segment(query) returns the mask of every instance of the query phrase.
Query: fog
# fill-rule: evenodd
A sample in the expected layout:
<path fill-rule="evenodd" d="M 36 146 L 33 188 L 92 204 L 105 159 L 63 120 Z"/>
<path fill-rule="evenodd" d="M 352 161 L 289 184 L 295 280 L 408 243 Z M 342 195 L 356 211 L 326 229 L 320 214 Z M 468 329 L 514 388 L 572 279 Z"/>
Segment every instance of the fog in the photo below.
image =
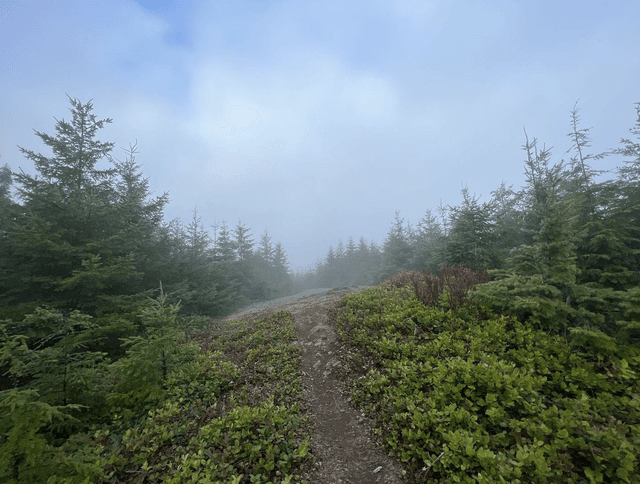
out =
<path fill-rule="evenodd" d="M 517 188 L 523 183 L 524 131 L 553 149 L 553 162 L 562 159 L 572 143 L 568 139 L 570 112 L 578 98 L 584 127 L 590 127 L 594 153 L 616 147 L 635 121 L 634 103 L 640 101 L 640 4 L 636 1 L 500 1 L 490 2 L 444 1 L 316 2 L 69 0 L 58 2 L 25 0 L 0 2 L 0 165 L 35 172 L 17 146 L 47 153 L 33 130 L 54 133 L 55 119 L 70 118 L 68 95 L 85 102 L 92 98 L 96 117 L 114 119 L 97 137 L 117 144 L 113 155 L 124 160 L 123 148 L 137 142 L 137 159 L 155 194 L 171 193 L 164 218 L 188 222 L 195 207 L 207 226 L 224 220 L 233 227 L 239 221 L 250 227 L 256 242 L 267 228 L 274 241 L 282 241 L 294 271 L 310 267 L 327 253 L 329 247 L 352 236 L 382 243 L 397 210 L 409 222 L 416 223 L 430 207 L 458 203 L 463 185 L 486 201 L 503 180 Z M 603 159 L 594 168 L 613 169 L 616 160 Z"/>

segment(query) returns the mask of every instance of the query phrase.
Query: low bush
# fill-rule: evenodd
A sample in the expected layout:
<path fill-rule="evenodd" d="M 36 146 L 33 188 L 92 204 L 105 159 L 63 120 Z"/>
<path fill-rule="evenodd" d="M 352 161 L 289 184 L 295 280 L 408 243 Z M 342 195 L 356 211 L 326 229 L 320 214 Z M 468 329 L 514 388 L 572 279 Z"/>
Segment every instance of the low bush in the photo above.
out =
<path fill-rule="evenodd" d="M 461 483 L 633 483 L 639 474 L 640 426 L 640 358 L 619 359 L 587 358 L 573 351 L 562 337 L 551 335 L 506 317 L 491 316 L 479 321 L 473 311 L 450 311 L 443 307 L 423 305 L 410 286 L 394 288 L 383 285 L 344 298 L 335 315 L 335 323 L 344 346 L 345 376 L 354 403 L 374 417 L 377 434 L 406 467 L 410 482 Z"/>
<path fill-rule="evenodd" d="M 474 271 L 464 264 L 458 266 L 443 266 L 437 277 L 432 275 L 429 271 L 405 271 L 387 278 L 383 282 L 392 287 L 401 287 L 408 286 L 413 288 L 416 297 L 426 306 L 435 306 L 440 303 L 444 303 L 448 307 L 455 310 L 468 303 L 467 295 L 474 286 L 489 281 L 491 277 L 485 272 Z"/>
<path fill-rule="evenodd" d="M 107 483 L 178 483 L 189 482 L 238 483 L 303 482 L 299 474 L 312 463 L 309 452 L 310 426 L 301 409 L 302 385 L 300 370 L 300 349 L 293 344 L 295 336 L 290 312 L 278 312 L 265 319 L 233 322 L 208 332 L 201 332 L 194 338 L 203 350 L 193 361 L 181 365 L 171 372 L 166 382 L 166 397 L 164 405 L 153 411 L 137 426 L 115 435 L 107 430 L 96 432 L 92 446 L 108 463 L 105 468 Z"/>

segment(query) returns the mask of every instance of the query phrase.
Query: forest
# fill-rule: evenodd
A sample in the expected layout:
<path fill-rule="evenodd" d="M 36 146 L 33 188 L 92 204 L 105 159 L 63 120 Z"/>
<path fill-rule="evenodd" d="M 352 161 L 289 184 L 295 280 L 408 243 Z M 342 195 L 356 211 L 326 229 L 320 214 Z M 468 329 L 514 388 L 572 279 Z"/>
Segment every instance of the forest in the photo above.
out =
<path fill-rule="evenodd" d="M 153 461 L 135 457 L 150 436 L 135 433 L 149 415 L 169 415 L 163 425 L 169 425 L 186 395 L 193 401 L 205 390 L 222 401 L 239 379 L 238 359 L 206 370 L 207 357 L 195 335 L 220 328 L 216 319 L 246 305 L 314 287 L 374 286 L 411 289 L 425 307 L 436 306 L 482 319 L 489 313 L 563 339 L 572 351 L 614 373 L 624 373 L 628 386 L 611 390 L 616 405 L 627 405 L 629 425 L 638 425 L 640 348 L 640 103 L 636 104 L 637 121 L 617 147 L 606 153 L 591 153 L 590 129 L 581 127 L 578 104 L 570 111 L 568 135 L 571 142 L 570 159 L 553 162 L 551 152 L 525 133 L 524 156 L 525 185 L 517 190 L 503 182 L 484 203 L 464 187 L 461 204 L 429 210 L 414 228 L 397 213 L 382 247 L 367 241 L 364 236 L 330 248 L 326 257 L 307 273 L 291 274 L 283 243 L 274 243 L 266 230 L 256 244 L 250 229 L 240 222 L 234 228 L 223 222 L 209 231 L 196 211 L 187 226 L 178 220 L 165 221 L 163 214 L 169 195 L 151 196 L 148 182 L 136 161 L 136 145 L 130 146 L 123 161 L 112 156 L 113 143 L 98 141 L 98 131 L 113 120 L 96 118 L 92 104 L 71 99 L 71 119 L 57 121 L 54 135 L 35 131 L 38 138 L 54 153 L 51 157 L 20 147 L 23 156 L 34 164 L 38 176 L 11 171 L 7 165 L 0 169 L 0 479 L 4 482 L 162 482 L 147 472 Z M 269 428 L 293 436 L 278 474 L 263 459 L 258 475 L 271 476 L 249 481 L 229 472 L 229 482 L 298 482 L 289 471 L 308 459 L 306 425 L 287 427 L 288 419 L 280 415 Z M 632 451 L 616 456 L 616 468 L 596 469 L 586 482 L 614 482 L 628 482 L 640 445 L 638 431 L 624 436 Z M 291 323 L 283 313 L 260 324 L 284 346 L 293 340 Z M 275 383 L 273 394 L 288 405 L 299 397 L 293 362 L 278 377 L 292 380 L 289 390 Z M 355 319 L 345 314 L 339 321 L 344 336 L 357 345 Z M 274 418 L 269 402 L 245 417 L 255 424 Z M 264 350 L 266 359 L 275 357 L 257 336 L 240 332 L 239 341 Z M 598 169 L 598 160 L 613 156 L 621 160 L 614 173 Z M 216 339 L 216 354 L 222 357 L 229 348 Z M 237 398 L 249 408 L 252 401 L 244 389 Z M 158 442 L 178 438 L 162 429 Z M 216 374 L 203 384 L 200 377 L 210 370 Z M 123 458 L 133 471 L 125 478 Z M 234 465 L 246 457 L 229 456 Z M 176 384 L 177 375 L 182 375 L 187 383 Z M 223 476 L 229 466 L 215 470 Z M 371 304 L 355 299 L 349 304 Z"/>

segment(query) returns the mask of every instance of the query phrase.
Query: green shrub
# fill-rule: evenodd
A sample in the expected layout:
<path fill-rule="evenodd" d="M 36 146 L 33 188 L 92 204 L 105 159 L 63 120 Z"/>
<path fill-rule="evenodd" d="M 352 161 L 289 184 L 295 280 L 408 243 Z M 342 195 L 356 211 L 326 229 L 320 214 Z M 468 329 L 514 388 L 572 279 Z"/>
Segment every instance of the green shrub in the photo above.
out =
<path fill-rule="evenodd" d="M 403 288 L 393 289 L 379 287 L 345 297 L 335 316 L 339 335 L 348 349 L 345 358 L 345 373 L 354 402 L 373 415 L 376 423 L 376 432 L 405 465 L 411 482 L 595 483 L 600 482 L 630 483 L 640 471 L 638 461 L 640 446 L 640 359 L 588 358 L 572 350 L 562 337 L 551 335 L 506 317 L 491 316 L 479 321 L 471 314 L 475 311 L 452 312 L 436 307 L 427 307 Z"/>
<path fill-rule="evenodd" d="M 148 412 L 147 418 L 116 436 L 105 430 L 95 434 L 93 445 L 108 455 L 109 463 L 105 468 L 108 482 L 158 482 L 171 483 L 194 482 L 231 483 L 302 482 L 300 475 L 305 467 L 310 466 L 312 459 L 309 453 L 310 425 L 302 410 L 302 384 L 300 372 L 300 349 L 292 343 L 295 338 L 291 313 L 278 312 L 265 319 L 234 322 L 194 336 L 203 351 L 190 361 L 181 363 L 171 370 L 165 382 L 165 401 L 161 407 Z"/>

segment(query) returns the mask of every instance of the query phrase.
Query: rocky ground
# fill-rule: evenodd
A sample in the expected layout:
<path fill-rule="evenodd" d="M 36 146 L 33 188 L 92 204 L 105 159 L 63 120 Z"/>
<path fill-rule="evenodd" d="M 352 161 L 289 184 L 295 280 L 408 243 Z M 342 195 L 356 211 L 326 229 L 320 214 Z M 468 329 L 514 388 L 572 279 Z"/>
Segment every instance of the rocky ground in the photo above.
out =
<path fill-rule="evenodd" d="M 312 484 L 354 484 L 381 483 L 392 484 L 405 482 L 402 477 L 401 468 L 376 442 L 370 423 L 362 414 L 352 407 L 337 371 L 340 366 L 340 346 L 329 312 L 346 293 L 359 289 L 319 289 L 252 306 L 227 318 L 236 319 L 250 315 L 261 316 L 273 311 L 286 310 L 292 313 L 296 329 L 297 343 L 302 349 L 302 369 L 305 388 L 304 397 L 314 428 L 312 451 L 318 460 L 315 471 L 305 478 Z"/>

